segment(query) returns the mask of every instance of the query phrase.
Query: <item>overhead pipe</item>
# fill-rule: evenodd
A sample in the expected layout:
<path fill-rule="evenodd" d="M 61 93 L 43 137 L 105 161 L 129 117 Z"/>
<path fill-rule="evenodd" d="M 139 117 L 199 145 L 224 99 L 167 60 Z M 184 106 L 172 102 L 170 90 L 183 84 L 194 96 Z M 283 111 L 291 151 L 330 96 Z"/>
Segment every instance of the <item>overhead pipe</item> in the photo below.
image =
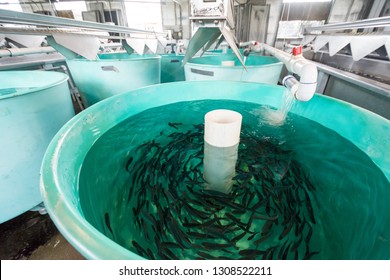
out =
<path fill-rule="evenodd" d="M 54 48 L 50 47 L 32 47 L 30 48 L 15 48 L 1 49 L 0 52 L 0 58 L 3 57 L 10 57 L 26 55 L 31 54 L 51 53 L 56 51 Z"/>
<path fill-rule="evenodd" d="M 285 64 L 289 72 L 296 74 L 301 78 L 298 82 L 292 75 L 286 76 L 283 80 L 283 85 L 290 89 L 291 92 L 297 100 L 304 101 L 310 100 L 314 95 L 317 85 L 317 80 L 318 72 L 315 64 L 305 59 L 302 55 L 302 46 L 294 47 L 292 54 L 288 53 L 265 44 L 262 44 L 256 41 L 251 41 L 247 42 L 241 42 L 238 46 L 247 48 L 244 51 L 244 55 L 248 56 L 251 51 L 258 52 L 264 50 L 281 61 Z"/>

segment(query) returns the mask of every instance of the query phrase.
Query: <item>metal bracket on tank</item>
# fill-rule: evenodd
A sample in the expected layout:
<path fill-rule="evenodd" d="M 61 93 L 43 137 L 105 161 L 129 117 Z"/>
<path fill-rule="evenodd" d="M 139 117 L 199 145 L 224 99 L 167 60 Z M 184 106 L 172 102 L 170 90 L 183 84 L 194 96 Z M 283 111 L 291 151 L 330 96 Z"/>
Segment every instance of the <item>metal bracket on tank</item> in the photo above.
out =
<path fill-rule="evenodd" d="M 46 208 L 43 202 L 41 202 L 41 203 L 29 210 L 32 211 L 37 211 L 40 213 L 38 214 L 45 215 L 47 214 L 47 212 Z"/>

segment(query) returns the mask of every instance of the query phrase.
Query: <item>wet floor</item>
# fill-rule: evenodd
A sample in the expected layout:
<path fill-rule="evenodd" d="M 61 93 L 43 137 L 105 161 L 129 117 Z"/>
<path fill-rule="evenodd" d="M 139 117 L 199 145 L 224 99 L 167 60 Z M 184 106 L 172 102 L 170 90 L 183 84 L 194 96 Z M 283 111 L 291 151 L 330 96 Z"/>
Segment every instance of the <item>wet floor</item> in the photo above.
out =
<path fill-rule="evenodd" d="M 58 260 L 80 260 L 84 259 L 65 239 L 58 231 L 48 215 L 42 215 L 34 211 L 29 211 L 7 222 L 0 224 L 0 259 L 3 260 Z"/>

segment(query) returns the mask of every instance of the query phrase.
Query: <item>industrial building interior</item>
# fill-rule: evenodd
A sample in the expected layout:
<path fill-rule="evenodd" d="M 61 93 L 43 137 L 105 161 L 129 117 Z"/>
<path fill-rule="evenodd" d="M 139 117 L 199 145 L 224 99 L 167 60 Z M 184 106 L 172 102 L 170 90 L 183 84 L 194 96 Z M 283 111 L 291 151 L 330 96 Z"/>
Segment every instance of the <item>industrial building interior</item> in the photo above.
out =
<path fill-rule="evenodd" d="M 39 193 L 39 171 L 44 152 L 54 134 L 72 117 L 105 99 L 117 94 L 156 84 L 179 83 L 195 80 L 218 78 L 216 74 L 206 67 L 184 69 L 199 59 L 228 53 L 238 59 L 233 66 L 249 73 L 252 69 L 249 65 L 245 68 L 245 62 L 257 56 L 274 56 L 285 64 L 276 73 L 272 83 L 281 86 L 293 87 L 300 83 L 305 84 L 304 75 L 288 64 L 292 56 L 302 57 L 318 71 L 313 82 L 316 94 L 328 96 L 367 110 L 390 121 L 390 0 L 160 0 L 0 0 L 0 127 L 3 135 L 16 128 L 6 118 L 10 113 L 9 104 L 1 104 L 17 98 L 8 98 L 11 74 L 25 71 L 62 73 L 70 78 L 65 82 L 66 92 L 72 105 L 57 104 L 55 100 L 50 100 L 46 106 L 53 106 L 55 111 L 66 107 L 68 112 L 64 115 L 46 141 L 40 133 L 36 141 L 44 143 L 43 152 L 26 165 L 35 165 L 34 176 L 24 179 Z M 41 197 L 34 199 L 30 192 L 20 195 L 12 190 L 8 178 L 13 171 L 7 167 L 14 152 L 9 150 L 10 142 L 15 142 L 16 150 L 22 142 L 10 139 L 2 143 L 0 159 L 0 188 L 2 193 L 0 207 L 0 259 L 58 259 L 85 259 L 85 255 L 79 253 L 58 230 L 47 211 Z M 116 65 L 110 61 L 104 64 L 104 58 L 112 55 L 121 63 L 126 61 L 121 54 L 129 54 L 144 57 L 158 57 L 148 69 L 140 64 L 130 66 L 128 75 L 136 78 L 112 78 L 128 66 Z M 22 76 L 14 80 L 30 80 L 33 88 L 39 76 Z M 103 62 L 98 67 L 99 75 L 91 66 L 93 62 Z M 288 74 L 294 79 L 293 84 L 289 86 L 285 78 Z M 101 80 L 100 84 L 92 85 L 92 79 Z M 24 110 L 30 106 L 28 101 L 23 101 Z M 16 168 L 23 168 L 24 163 L 15 163 Z M 39 148 L 34 146 L 25 149 L 32 151 Z M 222 79 L 235 79 L 226 75 Z"/>

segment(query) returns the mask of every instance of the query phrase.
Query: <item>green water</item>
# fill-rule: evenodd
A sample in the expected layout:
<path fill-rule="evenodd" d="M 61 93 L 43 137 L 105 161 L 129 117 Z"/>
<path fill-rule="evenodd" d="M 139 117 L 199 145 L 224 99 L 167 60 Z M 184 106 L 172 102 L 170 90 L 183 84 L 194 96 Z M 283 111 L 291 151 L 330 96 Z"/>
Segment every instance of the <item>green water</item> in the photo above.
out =
<path fill-rule="evenodd" d="M 101 232 L 119 244 L 147 258 L 209 259 L 214 258 L 235 259 L 390 259 L 390 211 L 387 201 L 390 194 L 390 185 L 381 170 L 359 149 L 336 133 L 312 121 L 289 113 L 284 124 L 275 126 L 264 120 L 269 108 L 257 104 L 233 101 L 205 101 L 181 102 L 151 109 L 134 116 L 105 133 L 94 145 L 87 155 L 80 172 L 80 202 L 86 219 Z M 203 169 L 203 117 L 209 111 L 220 108 L 235 110 L 243 115 L 243 123 L 232 193 L 225 195 L 204 190 Z"/>

